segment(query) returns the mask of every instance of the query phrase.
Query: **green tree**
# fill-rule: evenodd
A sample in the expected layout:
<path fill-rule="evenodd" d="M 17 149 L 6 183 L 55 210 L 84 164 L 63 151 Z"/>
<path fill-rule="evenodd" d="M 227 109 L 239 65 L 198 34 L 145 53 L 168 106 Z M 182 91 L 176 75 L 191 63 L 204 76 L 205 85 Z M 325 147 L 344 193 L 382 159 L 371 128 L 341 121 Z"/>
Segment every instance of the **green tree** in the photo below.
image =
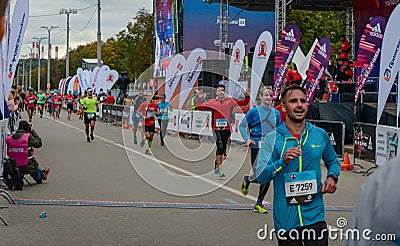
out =
<path fill-rule="evenodd" d="M 289 10 L 287 15 L 286 24 L 295 24 L 299 26 L 301 34 L 301 39 L 300 46 L 304 53 L 309 51 L 315 39 L 319 39 L 323 37 L 327 37 L 330 40 L 333 50 L 337 50 L 341 44 L 339 38 L 340 34 L 345 34 L 346 28 L 345 24 L 346 12 L 321 11 Z"/>

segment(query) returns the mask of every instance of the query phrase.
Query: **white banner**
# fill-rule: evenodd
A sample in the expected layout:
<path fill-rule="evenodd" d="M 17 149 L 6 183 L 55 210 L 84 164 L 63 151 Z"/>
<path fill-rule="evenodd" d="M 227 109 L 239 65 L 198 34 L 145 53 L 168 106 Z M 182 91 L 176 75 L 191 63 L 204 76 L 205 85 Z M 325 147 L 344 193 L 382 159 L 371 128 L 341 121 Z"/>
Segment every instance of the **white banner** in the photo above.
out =
<path fill-rule="evenodd" d="M 193 111 L 192 118 L 192 133 L 197 134 L 203 136 L 213 136 L 212 127 L 212 113 L 209 111 Z"/>
<path fill-rule="evenodd" d="M 199 76 L 203 66 L 203 62 L 206 58 L 207 56 L 206 52 L 202 49 L 201 48 L 197 48 L 190 53 L 187 59 L 187 61 L 183 69 L 183 74 L 181 84 L 180 94 L 179 101 L 179 109 L 181 109 L 185 102 L 188 96 L 197 80 Z"/>
<path fill-rule="evenodd" d="M 103 89 L 105 91 L 112 88 L 116 81 L 118 80 L 119 76 L 118 72 L 115 70 L 111 70 L 106 76 L 104 80 Z"/>
<path fill-rule="evenodd" d="M 245 115 L 246 114 L 236 113 L 235 115 L 235 119 L 234 124 L 231 130 L 231 139 L 237 141 L 244 142 L 244 141 L 241 135 L 239 130 L 239 126 L 242 120 L 244 119 Z"/>
<path fill-rule="evenodd" d="M 169 118 L 169 123 L 167 128 L 168 130 L 172 130 L 176 131 L 178 130 L 179 120 L 179 110 L 174 110 L 169 113 L 170 117 Z"/>
<path fill-rule="evenodd" d="M 187 110 L 179 110 L 179 121 L 178 128 L 179 132 L 187 133 L 191 133 L 192 127 L 192 112 Z"/>
<path fill-rule="evenodd" d="M 6 138 L 9 132 L 8 125 L 8 119 L 5 119 L 0 121 L 0 132 L 1 146 L 0 155 L 1 160 L 4 160 L 6 157 Z M 0 172 L 2 175 L 3 171 L 3 161 L 0 161 Z"/>
<path fill-rule="evenodd" d="M 389 142 L 390 144 L 390 136 L 392 135 L 396 128 L 391 126 L 379 125 L 377 125 L 376 130 L 376 164 L 379 166 L 386 164 L 388 160 L 390 149 Z"/>
<path fill-rule="evenodd" d="M 70 80 L 70 81 L 67 88 L 67 94 L 68 92 L 69 91 L 73 92 L 74 90 L 74 82 L 77 76 L 78 75 L 74 75 Z"/>
<path fill-rule="evenodd" d="M 7 64 L 6 70 L 7 68 L 6 86 L 4 92 L 4 96 L 8 98 L 11 88 L 15 74 L 16 67 L 19 61 L 19 55 L 22 48 L 24 37 L 25 31 L 28 23 L 29 11 L 29 0 L 17 0 L 16 4 L 15 4 L 13 16 L 10 29 L 9 43 L 7 60 L 6 64 Z M 0 110 L 3 111 L 3 108 Z"/>
<path fill-rule="evenodd" d="M 252 63 L 251 76 L 251 80 L 250 89 L 251 93 L 250 108 L 254 106 L 254 101 L 256 100 L 259 89 L 264 72 L 270 55 L 273 47 L 273 42 L 271 33 L 269 31 L 265 31 L 259 37 L 255 47 L 253 59 Z"/>
<path fill-rule="evenodd" d="M 240 39 L 238 39 L 234 45 L 232 49 L 231 58 L 230 56 L 229 75 L 229 81 L 227 85 L 227 95 L 237 99 L 237 95 L 234 93 L 238 90 L 235 89 L 238 87 L 237 81 L 238 82 L 243 65 L 243 62 L 245 54 L 245 47 L 244 42 Z"/>
<path fill-rule="evenodd" d="M 91 88 L 91 80 L 92 72 L 88 70 L 85 69 L 83 73 L 83 78 L 84 84 L 86 88 Z"/>
<path fill-rule="evenodd" d="M 99 74 L 97 78 L 96 87 L 96 93 L 99 93 L 100 89 L 104 87 L 105 83 L 106 76 L 109 74 L 110 70 L 110 69 L 107 65 L 103 65 L 100 69 Z"/>
<path fill-rule="evenodd" d="M 185 65 L 186 61 L 185 57 L 179 54 L 177 54 L 177 55 L 173 57 L 169 65 L 166 73 L 165 86 L 166 101 L 169 102 L 182 76 L 183 69 Z"/>
<path fill-rule="evenodd" d="M 378 101 L 377 116 L 377 124 L 378 124 L 382 114 L 389 94 L 399 69 L 400 64 L 399 60 L 400 54 L 400 33 L 398 30 L 398 23 L 400 23 L 400 5 L 398 5 L 393 11 L 389 18 L 384 35 L 382 46 L 381 60 L 380 64 L 379 81 Z"/>
<path fill-rule="evenodd" d="M 97 93 L 96 86 L 96 84 L 98 76 L 100 69 L 100 67 L 95 67 L 92 72 L 90 80 L 91 86 L 93 90 Z"/>
<path fill-rule="evenodd" d="M 317 40 L 316 38 L 313 44 L 302 63 L 297 63 L 295 62 L 297 66 L 298 70 L 298 71 L 302 77 L 302 78 L 306 78 L 307 77 L 307 73 L 306 73 L 309 67 L 310 62 L 311 60 L 312 54 L 318 42 L 318 38 Z M 300 48 L 299 46 L 298 50 Z M 294 62 L 294 59 L 293 60 Z"/>
<path fill-rule="evenodd" d="M 79 83 L 80 91 L 84 92 L 87 88 L 85 86 L 83 76 L 83 72 L 84 72 L 82 68 L 78 68 L 77 71 L 77 77 L 79 81 Z"/>

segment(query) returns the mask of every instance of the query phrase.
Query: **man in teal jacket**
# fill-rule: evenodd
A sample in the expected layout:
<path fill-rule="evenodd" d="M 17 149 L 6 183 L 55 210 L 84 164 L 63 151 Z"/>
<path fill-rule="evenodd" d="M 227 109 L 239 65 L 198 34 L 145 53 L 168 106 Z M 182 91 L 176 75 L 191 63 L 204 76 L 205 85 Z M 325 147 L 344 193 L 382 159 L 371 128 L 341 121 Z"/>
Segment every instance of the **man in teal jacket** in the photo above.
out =
<path fill-rule="evenodd" d="M 258 183 L 263 184 L 274 180 L 274 199 L 273 206 L 275 230 L 277 234 L 279 245 L 324 245 L 328 245 L 328 234 L 324 210 L 323 194 L 335 192 L 339 174 L 340 165 L 327 133 L 322 129 L 305 122 L 305 117 L 307 112 L 306 93 L 299 85 L 291 85 L 282 91 L 282 109 L 286 114 L 286 122 L 266 136 L 258 156 L 256 171 Z M 322 171 L 319 163 L 322 158 L 328 171 L 323 183 Z M 303 233 L 305 229 L 316 233 Z"/>

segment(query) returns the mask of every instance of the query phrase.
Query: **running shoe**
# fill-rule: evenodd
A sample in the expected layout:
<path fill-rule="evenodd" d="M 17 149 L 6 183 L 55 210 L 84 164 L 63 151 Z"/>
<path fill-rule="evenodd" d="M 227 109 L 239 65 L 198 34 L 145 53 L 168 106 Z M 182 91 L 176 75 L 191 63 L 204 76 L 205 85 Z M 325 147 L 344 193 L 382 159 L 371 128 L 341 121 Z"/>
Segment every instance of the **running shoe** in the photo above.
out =
<path fill-rule="evenodd" d="M 151 153 L 149 149 L 146 149 L 145 152 L 145 154 L 150 155 Z"/>
<path fill-rule="evenodd" d="M 90 138 L 88 136 L 87 138 L 87 142 L 90 142 Z"/>
<path fill-rule="evenodd" d="M 227 155 L 225 155 L 224 154 L 223 159 L 227 159 Z"/>
<path fill-rule="evenodd" d="M 219 174 L 219 170 L 217 162 L 217 161 L 215 158 L 214 165 L 214 172 L 215 174 Z"/>
<path fill-rule="evenodd" d="M 134 136 L 134 145 L 137 145 L 137 138 L 138 137 Z"/>
<path fill-rule="evenodd" d="M 145 143 L 145 141 L 143 139 L 140 144 L 141 147 L 143 147 Z"/>
<path fill-rule="evenodd" d="M 94 138 L 93 134 L 90 134 L 91 141 L 92 140 L 94 140 Z"/>
<path fill-rule="evenodd" d="M 243 179 L 242 188 L 241 186 L 241 191 L 244 196 L 247 196 L 249 189 L 249 187 L 250 183 L 248 179 L 248 175 L 245 175 Z"/>
<path fill-rule="evenodd" d="M 220 178 L 226 177 L 225 176 L 225 175 L 222 169 L 221 168 L 217 169 L 219 170 L 219 174 L 218 172 Z"/>
<path fill-rule="evenodd" d="M 44 175 L 42 179 L 44 180 L 47 180 L 48 179 L 49 171 L 50 173 L 50 168 L 46 168 L 41 171 L 45 174 Z"/>
<path fill-rule="evenodd" d="M 164 141 L 161 141 L 160 144 L 162 146 L 166 145 L 165 144 Z"/>
<path fill-rule="evenodd" d="M 268 212 L 264 207 L 262 204 L 256 204 L 254 207 L 253 211 L 256 212 L 264 214 L 268 213 Z"/>

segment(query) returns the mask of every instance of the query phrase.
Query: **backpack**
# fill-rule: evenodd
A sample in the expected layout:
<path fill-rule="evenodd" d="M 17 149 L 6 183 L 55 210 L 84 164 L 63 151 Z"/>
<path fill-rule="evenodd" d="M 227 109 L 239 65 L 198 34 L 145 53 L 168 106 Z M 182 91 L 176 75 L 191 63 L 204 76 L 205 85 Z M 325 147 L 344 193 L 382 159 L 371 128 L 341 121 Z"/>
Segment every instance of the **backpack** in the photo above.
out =
<path fill-rule="evenodd" d="M 15 190 L 22 190 L 24 182 L 23 181 L 23 177 L 20 173 L 15 161 L 12 157 L 8 159 L 4 159 L 3 168 L 3 181 L 7 186 L 10 190 L 14 191 Z"/>

